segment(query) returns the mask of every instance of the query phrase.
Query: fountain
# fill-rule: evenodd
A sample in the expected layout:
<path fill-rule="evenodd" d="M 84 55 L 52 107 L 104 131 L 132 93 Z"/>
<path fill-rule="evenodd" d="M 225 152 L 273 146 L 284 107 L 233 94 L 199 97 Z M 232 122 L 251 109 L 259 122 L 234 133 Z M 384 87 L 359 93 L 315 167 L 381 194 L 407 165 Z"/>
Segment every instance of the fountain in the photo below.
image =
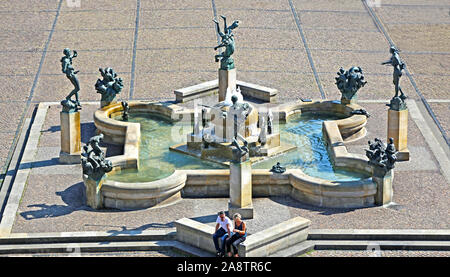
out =
<path fill-rule="evenodd" d="M 107 158 L 113 168 L 98 180 L 102 180 L 101 187 L 96 189 L 97 208 L 137 209 L 170 204 L 184 197 L 230 197 L 230 208 L 253 216 L 251 197 L 288 196 L 307 204 L 323 207 L 365 207 L 387 202 L 380 190 L 389 191 L 393 174 L 378 172 L 377 178 L 370 178 L 374 173 L 374 167 L 365 156 L 348 153 L 344 143 L 361 139 L 366 135 L 365 125 L 369 116 L 365 109 L 357 104 L 356 92 L 366 84 L 360 67 L 352 67 L 347 73 L 343 69 L 336 80 L 338 88 L 343 94 L 341 101 L 323 101 L 276 103 L 277 90 L 246 82 L 236 79 L 237 69 L 231 56 L 234 51 L 234 40 L 232 32 L 239 24 L 235 23 L 221 32 L 222 43 L 217 47 L 225 47 L 226 51 L 216 56 L 216 62 L 221 61 L 218 79 L 180 89 L 175 90 L 176 102 L 129 101 L 126 105 L 111 99 L 102 101 L 102 108 L 94 112 L 94 121 L 98 132 L 104 134 L 104 142 L 123 145 L 123 154 Z M 120 86 L 113 94 L 120 92 L 122 81 L 116 78 Z"/>

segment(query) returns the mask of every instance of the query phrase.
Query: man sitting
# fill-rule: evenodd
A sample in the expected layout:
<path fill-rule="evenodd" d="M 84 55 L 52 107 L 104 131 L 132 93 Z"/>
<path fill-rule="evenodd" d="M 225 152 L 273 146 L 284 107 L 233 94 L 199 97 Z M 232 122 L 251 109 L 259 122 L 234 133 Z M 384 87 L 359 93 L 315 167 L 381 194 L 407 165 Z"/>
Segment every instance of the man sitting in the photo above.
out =
<path fill-rule="evenodd" d="M 232 221 L 226 216 L 224 211 L 220 211 L 217 218 L 216 223 L 215 233 L 213 235 L 213 239 L 216 251 L 216 257 L 220 257 L 225 255 L 225 244 L 224 242 L 227 236 L 231 238 L 233 228 Z M 218 241 L 219 237 L 221 240 L 221 248 L 219 248 L 219 244 Z"/>

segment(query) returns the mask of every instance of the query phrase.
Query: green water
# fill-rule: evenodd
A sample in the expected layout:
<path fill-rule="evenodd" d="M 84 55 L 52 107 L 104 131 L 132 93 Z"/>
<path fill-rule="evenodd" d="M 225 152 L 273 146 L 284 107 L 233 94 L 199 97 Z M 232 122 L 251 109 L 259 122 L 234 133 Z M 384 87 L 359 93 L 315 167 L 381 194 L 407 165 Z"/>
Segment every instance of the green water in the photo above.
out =
<path fill-rule="evenodd" d="M 146 182 L 161 179 L 170 175 L 177 169 L 224 169 L 224 166 L 179 153 L 170 151 L 168 147 L 186 142 L 186 135 L 192 132 L 192 125 L 183 122 L 173 123 L 157 115 L 137 113 L 130 113 L 129 122 L 141 123 L 141 136 L 139 170 L 125 170 L 108 178 L 112 180 L 124 182 Z M 314 114 L 298 114 L 290 116 L 287 122 L 274 126 L 274 132 L 280 132 L 282 141 L 295 145 L 297 149 L 260 162 L 254 163 L 252 167 L 256 169 L 270 169 L 277 161 L 287 168 L 300 168 L 308 175 L 334 181 L 347 181 L 358 180 L 368 177 L 359 173 L 333 169 L 325 144 L 322 139 L 322 121 L 340 119 L 334 115 Z M 113 119 L 121 120 L 120 114 Z"/>

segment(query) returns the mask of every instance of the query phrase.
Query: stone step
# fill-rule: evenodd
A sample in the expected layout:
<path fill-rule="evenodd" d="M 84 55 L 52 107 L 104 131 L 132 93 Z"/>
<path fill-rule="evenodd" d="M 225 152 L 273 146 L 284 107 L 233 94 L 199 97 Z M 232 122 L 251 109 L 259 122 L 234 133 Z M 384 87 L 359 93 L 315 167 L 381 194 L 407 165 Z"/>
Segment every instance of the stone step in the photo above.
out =
<path fill-rule="evenodd" d="M 122 231 L 92 232 L 72 232 L 50 233 L 13 233 L 6 237 L 0 237 L 0 245 L 23 244 L 35 244 L 58 243 L 71 243 L 94 242 L 134 241 L 154 241 L 175 240 L 176 234 L 175 229 L 173 228 L 166 230 L 154 230 L 140 231 L 138 230 Z"/>
<path fill-rule="evenodd" d="M 36 244 L 14 244 L 0 245 L 0 254 L 21 254 L 44 253 L 64 253 L 72 255 L 77 255 L 80 253 L 96 252 L 94 253 L 104 252 L 147 251 L 170 250 L 186 256 L 197 256 L 204 257 L 213 256 L 209 253 L 204 251 L 177 241 L 169 241 L 136 241 L 132 242 L 128 241 L 114 242 L 94 242 L 72 243 L 58 243 Z"/>
<path fill-rule="evenodd" d="M 313 229 L 309 231 L 308 240 L 382 240 L 387 241 L 391 240 L 414 241 L 450 241 L 450 230 L 428 230 L 400 229 L 396 230 L 388 229 L 371 230 L 365 229 L 334 230 L 330 229 Z"/>
<path fill-rule="evenodd" d="M 375 249 L 384 250 L 419 250 L 450 251 L 450 241 L 390 241 L 368 240 L 316 240 L 311 242 L 315 245 L 314 249 L 317 250 L 371 250 Z"/>
<path fill-rule="evenodd" d="M 287 248 L 279 251 L 269 256 L 270 257 L 297 257 L 314 249 L 315 244 L 310 241 L 306 241 L 301 243 Z"/>

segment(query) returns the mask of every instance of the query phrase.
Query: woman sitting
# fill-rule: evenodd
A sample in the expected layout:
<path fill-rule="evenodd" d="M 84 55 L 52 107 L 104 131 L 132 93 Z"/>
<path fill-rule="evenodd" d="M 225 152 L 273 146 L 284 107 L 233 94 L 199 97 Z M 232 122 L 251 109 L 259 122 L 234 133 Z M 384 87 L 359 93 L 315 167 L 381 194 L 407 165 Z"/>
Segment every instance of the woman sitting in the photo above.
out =
<path fill-rule="evenodd" d="M 233 236 L 232 234 L 231 238 L 227 238 L 226 243 L 226 248 L 228 253 L 228 257 L 232 257 L 231 249 L 232 245 L 234 256 L 238 258 L 238 251 L 237 247 L 241 242 L 245 241 L 247 235 L 246 226 L 245 222 L 241 220 L 241 214 L 237 213 L 233 215 L 234 223 Z"/>

